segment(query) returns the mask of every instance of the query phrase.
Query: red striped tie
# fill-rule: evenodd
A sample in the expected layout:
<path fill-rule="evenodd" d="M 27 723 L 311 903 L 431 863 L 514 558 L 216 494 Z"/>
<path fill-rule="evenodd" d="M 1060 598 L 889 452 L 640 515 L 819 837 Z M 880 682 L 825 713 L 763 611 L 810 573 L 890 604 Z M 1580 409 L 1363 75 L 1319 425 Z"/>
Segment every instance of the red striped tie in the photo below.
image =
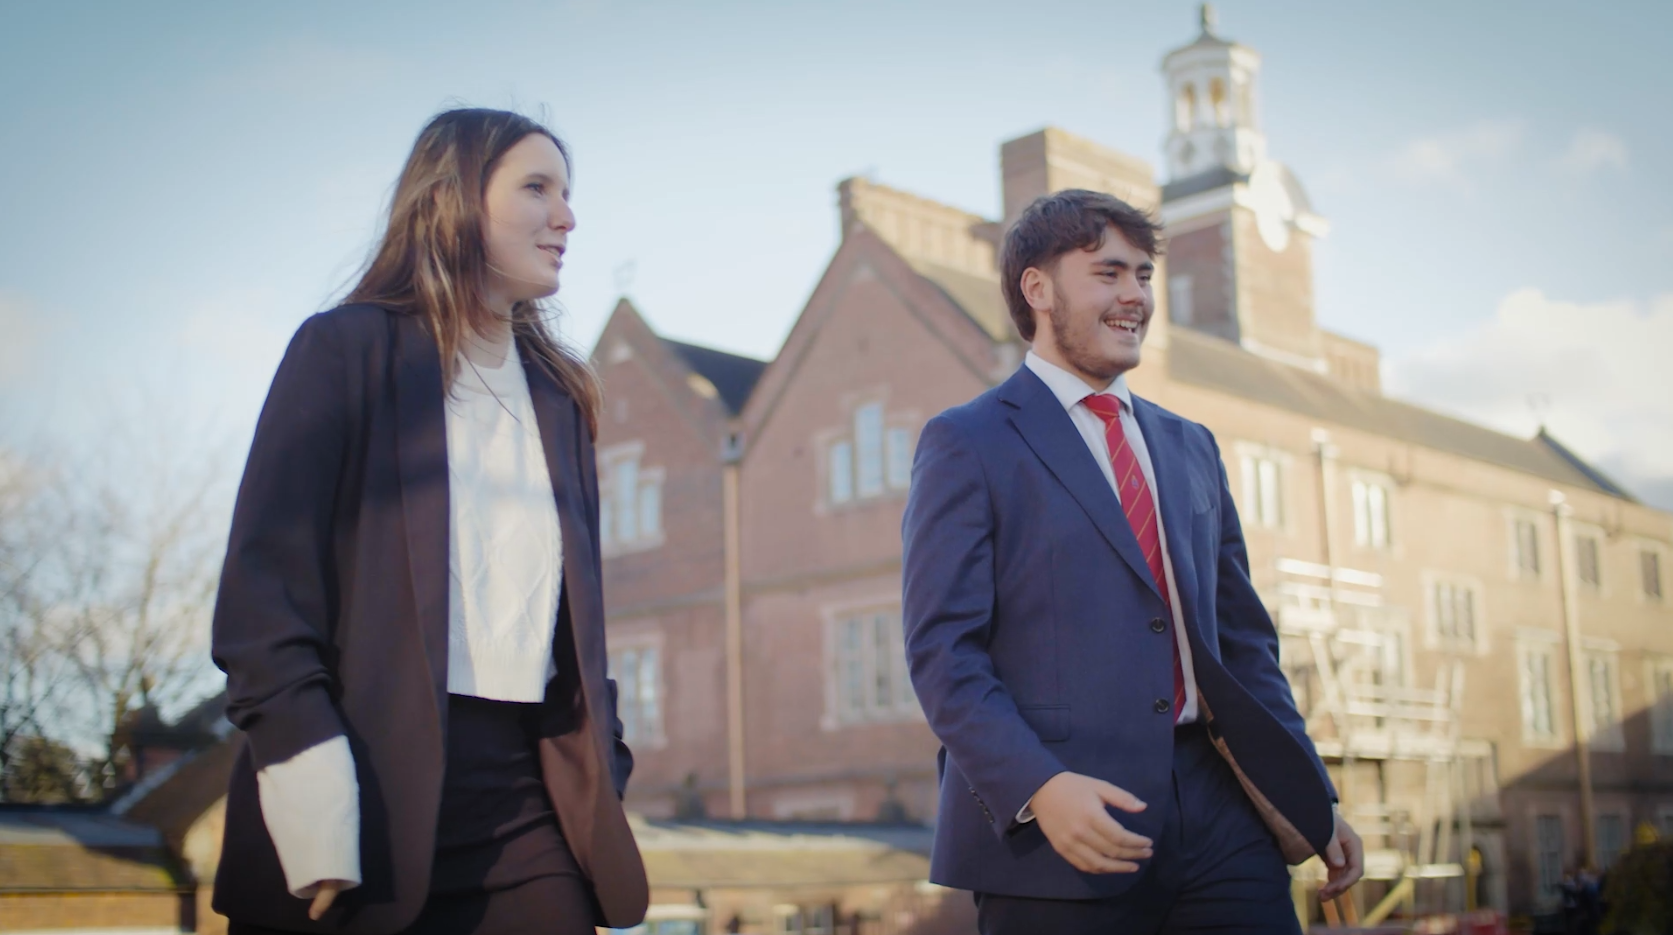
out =
<path fill-rule="evenodd" d="M 1120 420 L 1121 402 L 1115 395 L 1096 394 L 1084 398 L 1083 403 L 1104 422 L 1111 463 L 1124 513 L 1132 529 L 1172 623 L 1172 610 L 1164 570 L 1159 529 L 1159 518 L 1150 488 L 1133 449 L 1127 440 Z M 1171 641 L 1173 649 L 1173 709 L 1176 721 L 1182 715 L 1185 704 L 1185 685 L 1177 638 Z"/>

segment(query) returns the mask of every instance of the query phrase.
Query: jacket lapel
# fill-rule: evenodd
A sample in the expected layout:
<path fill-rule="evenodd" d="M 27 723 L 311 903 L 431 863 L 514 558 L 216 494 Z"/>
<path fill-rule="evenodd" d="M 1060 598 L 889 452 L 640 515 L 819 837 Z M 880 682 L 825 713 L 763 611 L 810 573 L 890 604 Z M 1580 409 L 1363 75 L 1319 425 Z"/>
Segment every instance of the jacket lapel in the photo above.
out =
<path fill-rule="evenodd" d="M 397 420 L 397 454 L 408 556 L 417 622 L 431 672 L 434 695 L 441 722 L 445 727 L 447 711 L 447 650 L 450 566 L 449 545 L 450 505 L 443 383 L 439 352 L 433 338 L 415 315 L 391 314 L 396 350 L 395 388 Z"/>
<path fill-rule="evenodd" d="M 562 538 L 563 573 L 557 634 L 570 633 L 579 670 L 581 718 L 550 723 L 540 748 L 543 778 L 573 856 L 591 881 L 605 922 L 622 928 L 641 921 L 650 897 L 643 862 L 609 771 L 611 735 L 607 687 L 592 680 L 603 672 L 605 656 L 601 579 L 594 561 L 592 519 L 576 453 L 582 449 L 578 408 L 541 365 L 519 344 L 519 355 L 525 372 L 557 508 Z M 570 704 L 546 704 L 549 714 L 567 715 L 574 709 Z"/>
<path fill-rule="evenodd" d="M 1168 553 L 1176 586 L 1182 602 L 1182 616 L 1189 626 L 1196 627 L 1197 595 L 1196 557 L 1192 551 L 1191 473 L 1185 457 L 1183 424 L 1147 401 L 1135 396 L 1133 400 L 1134 417 L 1140 426 L 1155 478 L 1155 496 L 1167 540 Z"/>
<path fill-rule="evenodd" d="M 1032 450 L 1073 496 L 1102 535 L 1139 578 L 1153 589 L 1157 588 L 1136 538 L 1117 498 L 1084 440 L 1057 398 L 1034 373 L 1024 366 L 1001 387 L 1000 398 L 1016 409 L 1008 418 Z"/>
<path fill-rule="evenodd" d="M 589 682 L 589 660 L 604 659 L 605 648 L 598 644 L 603 628 L 589 623 L 603 620 L 601 596 L 592 583 L 600 579 L 593 564 L 592 530 L 575 452 L 580 446 L 564 442 L 579 439 L 578 413 L 571 400 L 541 365 L 519 344 L 519 355 L 523 365 L 556 505 L 562 539 L 563 576 L 560 613 L 567 609 L 576 658 L 590 710 L 604 710 L 594 706 L 602 700 L 605 687 Z"/>

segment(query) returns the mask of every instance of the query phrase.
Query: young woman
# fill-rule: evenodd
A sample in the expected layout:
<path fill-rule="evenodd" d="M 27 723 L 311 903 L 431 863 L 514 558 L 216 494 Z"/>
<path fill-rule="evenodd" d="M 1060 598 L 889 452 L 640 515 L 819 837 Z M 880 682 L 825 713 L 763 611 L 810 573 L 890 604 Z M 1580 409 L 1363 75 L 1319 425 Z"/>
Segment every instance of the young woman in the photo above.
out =
<path fill-rule="evenodd" d="M 444 112 L 422 130 L 397 185 L 384 238 L 347 304 L 306 320 L 290 343 L 261 414 L 239 493 L 214 619 L 213 654 L 228 676 L 228 716 L 247 736 L 231 779 L 214 907 L 232 920 L 231 932 L 577 933 L 637 923 L 648 904 L 647 879 L 619 800 L 631 768 L 606 671 L 594 440 L 599 391 L 586 362 L 549 333 L 538 301 L 554 293 L 571 231 L 568 151 L 550 131 L 517 114 L 475 109 Z"/>

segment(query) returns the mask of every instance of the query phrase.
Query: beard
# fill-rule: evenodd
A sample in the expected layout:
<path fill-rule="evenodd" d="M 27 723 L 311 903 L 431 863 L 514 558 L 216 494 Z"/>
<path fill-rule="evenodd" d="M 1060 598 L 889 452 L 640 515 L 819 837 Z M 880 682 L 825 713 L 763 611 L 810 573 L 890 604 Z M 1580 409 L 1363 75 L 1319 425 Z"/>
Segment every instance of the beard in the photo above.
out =
<path fill-rule="evenodd" d="M 1076 371 L 1099 379 L 1112 381 L 1128 368 L 1099 354 L 1094 348 L 1097 328 L 1102 327 L 1099 318 L 1082 319 L 1082 324 L 1077 325 L 1076 318 L 1071 315 L 1061 290 L 1056 290 L 1050 312 L 1053 342 L 1063 359 Z"/>

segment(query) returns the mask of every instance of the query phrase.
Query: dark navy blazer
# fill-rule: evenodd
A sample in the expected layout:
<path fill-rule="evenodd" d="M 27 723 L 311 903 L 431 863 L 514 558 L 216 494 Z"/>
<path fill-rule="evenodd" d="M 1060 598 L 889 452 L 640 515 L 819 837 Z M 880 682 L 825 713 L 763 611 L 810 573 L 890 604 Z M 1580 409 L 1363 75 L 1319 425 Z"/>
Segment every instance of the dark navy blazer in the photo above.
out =
<path fill-rule="evenodd" d="M 1140 874 L 1086 874 L 1057 855 L 1036 824 L 1015 821 L 1020 809 L 1048 779 L 1065 769 L 1107 780 L 1151 805 L 1141 813 L 1114 812 L 1126 828 L 1158 837 L 1170 794 L 1175 713 L 1171 709 L 1173 624 L 1115 495 L 1062 404 L 1025 366 L 1002 385 L 929 421 L 919 439 L 904 522 L 903 614 L 910 675 L 931 727 L 942 742 L 940 800 L 931 875 L 938 884 L 983 892 L 1042 898 L 1099 898 L 1120 895 Z M 1194 673 L 1210 726 L 1254 787 L 1320 853 L 1333 835 L 1332 789 L 1279 667 L 1276 629 L 1249 579 L 1245 546 L 1216 442 L 1208 430 L 1135 396 L 1134 409 L 1153 463 L 1157 498 L 1192 652 Z"/>

